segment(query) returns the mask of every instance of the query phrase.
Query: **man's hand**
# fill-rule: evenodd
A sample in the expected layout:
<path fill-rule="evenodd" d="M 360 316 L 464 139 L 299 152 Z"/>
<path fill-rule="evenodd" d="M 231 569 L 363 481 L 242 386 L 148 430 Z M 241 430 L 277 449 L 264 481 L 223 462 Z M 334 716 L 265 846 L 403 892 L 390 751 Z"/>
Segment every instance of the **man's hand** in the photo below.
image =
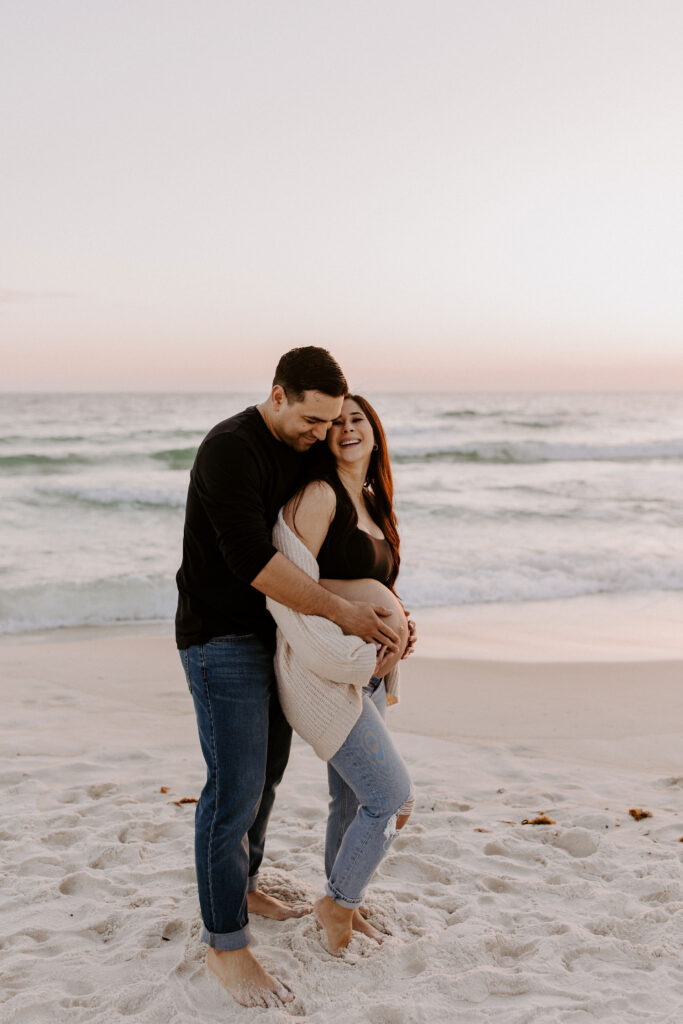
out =
<path fill-rule="evenodd" d="M 383 618 L 392 615 L 391 610 L 379 605 L 375 605 L 363 602 L 356 602 L 344 601 L 345 607 L 336 615 L 334 620 L 346 635 L 355 635 L 368 642 L 381 646 L 386 646 L 390 652 L 395 653 L 398 649 L 399 637 L 389 625 L 383 622 Z"/>
<path fill-rule="evenodd" d="M 417 639 L 416 623 L 410 618 L 410 612 L 404 609 L 409 630 L 409 635 L 407 644 L 401 660 L 404 659 L 413 653 Z"/>

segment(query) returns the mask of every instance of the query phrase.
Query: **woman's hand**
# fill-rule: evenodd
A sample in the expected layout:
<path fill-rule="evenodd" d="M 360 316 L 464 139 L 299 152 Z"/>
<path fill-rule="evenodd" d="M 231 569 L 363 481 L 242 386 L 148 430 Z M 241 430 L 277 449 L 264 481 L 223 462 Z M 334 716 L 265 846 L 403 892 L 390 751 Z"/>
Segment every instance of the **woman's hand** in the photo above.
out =
<path fill-rule="evenodd" d="M 393 652 L 385 645 L 380 645 L 378 648 L 378 653 L 375 668 L 373 674 L 378 678 L 383 678 L 387 671 L 385 665 L 394 652 Z"/>
<path fill-rule="evenodd" d="M 410 612 L 404 609 L 407 621 L 409 632 L 408 641 L 404 652 L 401 659 L 402 660 L 406 658 L 413 653 L 417 639 L 416 623 L 410 618 Z"/>

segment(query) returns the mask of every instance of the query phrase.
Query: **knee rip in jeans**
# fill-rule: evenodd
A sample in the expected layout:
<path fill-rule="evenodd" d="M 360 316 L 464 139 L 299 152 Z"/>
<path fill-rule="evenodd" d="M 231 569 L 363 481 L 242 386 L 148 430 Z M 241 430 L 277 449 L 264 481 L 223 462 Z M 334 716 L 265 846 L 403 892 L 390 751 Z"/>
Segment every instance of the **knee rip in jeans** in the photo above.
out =
<path fill-rule="evenodd" d="M 415 792 L 412 790 L 404 803 L 397 812 L 398 816 L 410 816 L 414 807 L 415 801 Z"/>
<path fill-rule="evenodd" d="M 411 791 L 410 795 L 404 803 L 390 819 L 387 823 L 384 834 L 386 838 L 395 838 L 406 823 L 413 809 L 415 801 L 415 794 Z"/>
<path fill-rule="evenodd" d="M 388 820 L 383 835 L 385 839 L 393 839 L 398 835 L 397 824 L 397 813 L 394 813 Z"/>

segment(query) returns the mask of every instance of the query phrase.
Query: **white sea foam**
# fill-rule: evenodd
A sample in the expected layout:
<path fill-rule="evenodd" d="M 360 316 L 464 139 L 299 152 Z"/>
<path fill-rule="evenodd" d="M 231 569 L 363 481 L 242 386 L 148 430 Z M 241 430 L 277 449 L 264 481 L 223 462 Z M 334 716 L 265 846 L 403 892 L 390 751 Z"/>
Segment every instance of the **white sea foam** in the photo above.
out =
<path fill-rule="evenodd" d="M 124 622 L 172 619 L 177 596 L 173 577 L 139 578 L 125 576 L 85 582 L 66 581 L 50 585 L 38 584 L 21 588 L 4 588 L 0 594 L 0 633 L 13 633 L 50 628 L 89 625 L 105 625 Z"/>

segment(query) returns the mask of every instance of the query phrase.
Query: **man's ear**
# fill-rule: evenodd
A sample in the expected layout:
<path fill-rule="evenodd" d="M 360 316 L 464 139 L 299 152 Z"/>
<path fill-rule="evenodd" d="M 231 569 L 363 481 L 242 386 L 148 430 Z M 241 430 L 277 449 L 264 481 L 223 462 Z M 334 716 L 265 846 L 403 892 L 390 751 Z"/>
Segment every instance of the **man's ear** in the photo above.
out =
<path fill-rule="evenodd" d="M 277 384 L 273 386 L 271 393 L 271 402 L 275 410 L 278 410 L 287 403 L 287 397 L 284 389 L 281 385 Z"/>

